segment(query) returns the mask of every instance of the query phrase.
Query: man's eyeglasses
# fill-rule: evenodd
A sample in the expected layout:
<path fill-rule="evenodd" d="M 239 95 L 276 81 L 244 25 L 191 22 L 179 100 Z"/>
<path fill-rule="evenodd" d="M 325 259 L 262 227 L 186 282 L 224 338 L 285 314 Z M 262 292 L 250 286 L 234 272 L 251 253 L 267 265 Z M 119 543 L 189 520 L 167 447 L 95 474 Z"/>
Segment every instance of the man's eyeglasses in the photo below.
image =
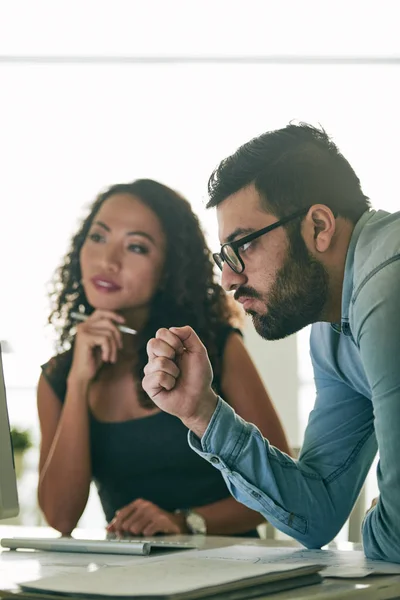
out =
<path fill-rule="evenodd" d="M 235 272 L 239 274 L 243 272 L 245 268 L 244 263 L 240 255 L 240 251 L 245 245 L 263 235 L 301 216 L 307 214 L 309 208 L 300 210 L 264 228 L 250 234 L 237 240 L 223 244 L 219 253 L 214 253 L 213 258 L 215 262 L 222 271 L 223 267 L 223 263 L 226 262 L 229 267 Z"/>

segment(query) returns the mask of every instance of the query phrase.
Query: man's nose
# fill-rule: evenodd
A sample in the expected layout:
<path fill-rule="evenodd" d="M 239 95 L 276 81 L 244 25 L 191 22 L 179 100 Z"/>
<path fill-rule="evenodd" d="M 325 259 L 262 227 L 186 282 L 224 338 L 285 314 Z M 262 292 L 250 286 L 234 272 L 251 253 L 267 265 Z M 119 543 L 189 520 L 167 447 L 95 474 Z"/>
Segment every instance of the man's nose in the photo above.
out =
<path fill-rule="evenodd" d="M 228 266 L 226 262 L 223 263 L 222 273 L 221 284 L 224 290 L 228 292 L 233 291 L 237 289 L 247 281 L 247 276 L 246 278 L 245 271 L 239 274 L 234 271 Z"/>

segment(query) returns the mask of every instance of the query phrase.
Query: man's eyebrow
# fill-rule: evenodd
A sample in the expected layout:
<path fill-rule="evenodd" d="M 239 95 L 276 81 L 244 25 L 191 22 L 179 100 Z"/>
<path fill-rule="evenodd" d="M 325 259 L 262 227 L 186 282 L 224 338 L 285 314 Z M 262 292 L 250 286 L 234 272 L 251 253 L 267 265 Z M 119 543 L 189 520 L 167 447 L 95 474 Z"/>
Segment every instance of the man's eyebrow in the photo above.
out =
<path fill-rule="evenodd" d="M 249 234 L 254 232 L 256 230 L 253 228 L 236 228 L 232 233 L 228 235 L 225 241 L 225 243 L 230 243 L 234 241 L 237 237 L 242 237 Z"/>

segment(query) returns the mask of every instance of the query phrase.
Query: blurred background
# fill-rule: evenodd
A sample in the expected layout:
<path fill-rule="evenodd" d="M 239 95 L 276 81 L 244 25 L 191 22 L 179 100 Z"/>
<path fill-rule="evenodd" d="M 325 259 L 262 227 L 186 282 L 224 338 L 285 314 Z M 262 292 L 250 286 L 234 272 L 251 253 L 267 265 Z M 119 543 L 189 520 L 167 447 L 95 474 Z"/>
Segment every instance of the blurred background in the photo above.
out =
<path fill-rule="evenodd" d="M 24 2 L 3 0 L 0 5 L 0 154 L 1 158 L 0 243 L 0 339 L 8 341 L 4 364 L 12 426 L 31 432 L 32 447 L 23 454 L 19 480 L 21 503 L 20 523 L 31 525 L 43 523 L 36 504 L 38 444 L 39 435 L 36 408 L 36 387 L 41 365 L 54 354 L 52 334 L 45 326 L 48 312 L 47 284 L 66 250 L 69 238 L 97 192 L 111 184 L 145 177 L 156 178 L 187 196 L 200 218 L 212 250 L 219 247 L 215 215 L 205 209 L 208 176 L 219 161 L 252 137 L 295 120 L 323 126 L 355 169 L 374 208 L 399 210 L 398 175 L 400 41 L 396 15 L 397 2 L 253 1 L 147 1 Z M 308 330 L 281 342 L 267 343 L 258 338 L 248 320 L 245 332 L 245 340 L 280 414 L 292 446 L 298 449 L 315 398 L 308 348 Z M 80 525 L 101 528 L 105 522 L 96 495 L 92 494 Z M 363 511 L 376 494 L 375 471 L 370 473 L 362 502 Z M 340 533 L 347 540 L 348 526 Z"/>

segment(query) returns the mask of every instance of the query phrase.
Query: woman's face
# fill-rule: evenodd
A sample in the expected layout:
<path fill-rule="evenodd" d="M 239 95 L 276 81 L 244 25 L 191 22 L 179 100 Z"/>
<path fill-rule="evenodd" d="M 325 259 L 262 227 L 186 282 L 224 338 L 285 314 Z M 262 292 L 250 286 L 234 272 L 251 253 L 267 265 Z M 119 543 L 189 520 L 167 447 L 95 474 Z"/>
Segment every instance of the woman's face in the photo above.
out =
<path fill-rule="evenodd" d="M 81 250 L 80 259 L 82 282 L 88 301 L 94 308 L 118 311 L 135 308 L 143 308 L 148 306 L 159 287 L 164 264 L 166 241 L 161 224 L 156 214 L 136 197 L 129 194 L 121 193 L 110 196 L 102 205 L 95 217 Z"/>

